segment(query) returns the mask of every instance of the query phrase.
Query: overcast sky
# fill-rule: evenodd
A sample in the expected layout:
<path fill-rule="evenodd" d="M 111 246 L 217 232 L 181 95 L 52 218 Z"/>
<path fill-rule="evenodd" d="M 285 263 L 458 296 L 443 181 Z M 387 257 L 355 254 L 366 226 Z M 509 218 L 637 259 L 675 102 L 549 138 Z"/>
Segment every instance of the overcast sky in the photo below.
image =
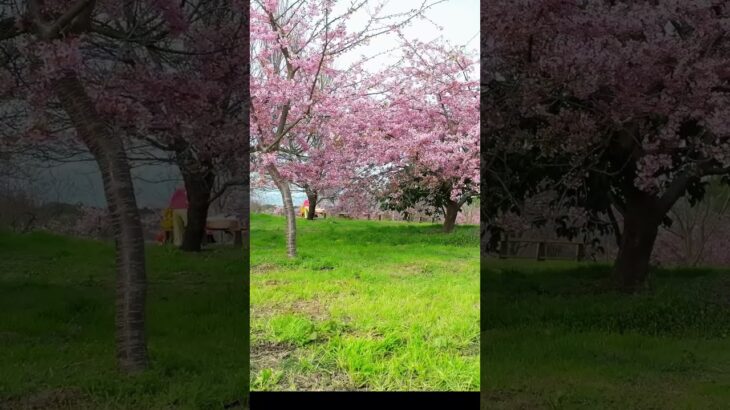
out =
<path fill-rule="evenodd" d="M 428 42 L 439 38 L 454 46 L 466 46 L 468 50 L 473 51 L 475 56 L 478 55 L 479 37 L 479 4 L 477 0 L 447 0 L 434 5 L 426 11 L 424 19 L 414 19 L 403 31 L 406 38 Z M 356 59 L 361 55 L 369 57 L 394 49 L 399 45 L 398 40 L 393 34 L 386 34 L 373 38 L 367 46 L 360 47 L 347 55 L 341 57 L 341 63 L 345 64 Z M 421 5 L 423 0 L 390 0 L 382 10 L 381 15 L 404 13 Z M 348 24 L 348 30 L 353 31 L 362 30 L 369 20 L 368 14 L 364 9 L 352 17 Z M 395 53 L 377 56 L 371 63 L 370 67 L 377 67 L 394 61 Z M 343 10 L 349 2 L 341 0 L 338 4 Z M 431 4 L 440 0 L 426 0 Z"/>
<path fill-rule="evenodd" d="M 101 177 L 97 164 L 93 161 L 72 162 L 51 166 L 28 163 L 23 164 L 32 173 L 31 189 L 39 200 L 46 202 L 80 203 L 91 206 L 102 207 L 106 206 Z M 182 182 L 177 168 L 166 164 L 140 166 L 132 169 L 137 201 L 140 207 L 163 208 L 168 204 L 170 198 L 176 187 L 181 186 Z"/>

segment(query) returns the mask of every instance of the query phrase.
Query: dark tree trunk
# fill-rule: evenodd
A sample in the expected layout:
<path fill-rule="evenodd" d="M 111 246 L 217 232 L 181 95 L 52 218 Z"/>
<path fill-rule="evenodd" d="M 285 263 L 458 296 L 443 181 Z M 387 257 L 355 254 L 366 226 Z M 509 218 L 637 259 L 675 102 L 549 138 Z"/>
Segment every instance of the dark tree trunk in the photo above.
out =
<path fill-rule="evenodd" d="M 316 192 L 308 190 L 306 190 L 306 194 L 309 202 L 309 209 L 307 213 L 307 219 L 309 220 L 313 220 L 315 219 L 316 207 L 318 199 L 318 196 Z"/>
<path fill-rule="evenodd" d="M 296 257 L 296 215 L 293 204 L 290 187 L 288 182 L 282 178 L 276 166 L 272 164 L 266 167 L 268 172 L 281 194 L 287 225 L 287 253 L 290 258 Z"/>
<path fill-rule="evenodd" d="M 661 221 L 664 214 L 657 199 L 649 194 L 637 191 L 633 191 L 627 199 L 624 214 L 623 229 L 619 251 L 614 266 L 614 279 L 619 289 L 625 292 L 635 292 L 645 286 L 649 270 L 650 259 Z"/>
<path fill-rule="evenodd" d="M 456 225 L 456 220 L 460 207 L 459 203 L 454 201 L 449 200 L 446 206 L 446 210 L 444 223 L 443 228 L 443 232 L 448 233 L 452 233 Z"/>
<path fill-rule="evenodd" d="M 187 221 L 183 236 L 183 241 L 180 249 L 184 251 L 197 252 L 201 250 L 203 241 L 206 235 L 206 226 L 211 193 L 215 177 L 212 171 L 204 174 L 192 173 L 188 174 L 183 170 L 183 176 L 188 200 Z"/>
<path fill-rule="evenodd" d="M 55 82 L 56 93 L 63 109 L 67 112 L 81 140 L 89 149 L 100 168 L 106 199 L 112 219 L 116 248 L 116 309 L 115 318 L 117 359 L 119 368 L 125 373 L 137 373 L 147 368 L 148 362 L 146 343 L 145 320 L 146 280 L 144 241 L 143 231 L 134 191 L 130 169 L 122 139 L 111 131 L 99 117 L 94 105 L 83 86 L 74 75 L 69 75 Z"/>
<path fill-rule="evenodd" d="M 609 205 L 607 209 L 607 214 L 609 218 L 616 243 L 617 247 L 621 247 L 622 237 L 620 226 L 618 221 L 613 211 L 613 206 Z"/>
<path fill-rule="evenodd" d="M 248 171 L 250 162 L 250 147 L 247 140 L 243 146 L 244 151 L 242 156 L 243 162 L 242 166 L 245 171 L 244 176 L 243 192 L 245 200 L 243 203 L 243 224 L 242 228 L 243 256 L 244 263 L 242 271 L 243 273 L 243 299 L 242 303 L 246 310 L 241 315 L 243 318 L 243 329 L 241 329 L 244 342 L 243 351 L 239 360 L 244 364 L 241 373 L 243 377 L 242 384 L 245 388 L 240 389 L 243 396 L 242 401 L 242 408 L 245 410 L 250 410 L 249 398 L 250 374 L 250 317 L 248 311 L 250 304 L 250 203 L 250 175 Z M 242 107 L 243 112 L 242 119 L 243 117 L 242 129 L 248 129 L 250 114 L 249 109 L 250 95 L 247 94 Z M 249 70 L 247 66 L 244 76 L 244 84 L 243 89 L 249 90 Z M 243 9 L 244 17 L 242 21 L 249 22 L 249 9 L 245 7 Z M 243 61 L 249 61 L 249 47 L 244 47 Z M 249 41 L 247 37 L 245 41 Z"/>

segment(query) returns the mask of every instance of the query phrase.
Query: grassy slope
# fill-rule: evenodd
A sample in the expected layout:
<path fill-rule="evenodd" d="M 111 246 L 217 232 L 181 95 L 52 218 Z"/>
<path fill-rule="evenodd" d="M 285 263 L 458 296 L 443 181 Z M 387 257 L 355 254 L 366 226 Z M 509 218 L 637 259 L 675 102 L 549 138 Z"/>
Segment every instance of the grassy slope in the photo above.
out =
<path fill-rule="evenodd" d="M 479 354 L 478 231 L 476 227 L 461 227 L 452 235 L 440 234 L 438 225 L 336 220 L 298 221 L 299 258 L 291 260 L 286 257 L 284 243 L 284 220 L 278 217 L 253 215 L 251 227 L 252 390 L 479 390 Z"/>
<path fill-rule="evenodd" d="M 196 255 L 185 255 L 173 249 L 156 246 L 148 248 L 148 336 L 152 370 L 133 378 L 122 377 L 115 371 L 113 315 L 114 257 L 112 244 L 58 237 L 42 233 L 19 235 L 0 233 L 0 369 L 0 407 L 71 408 L 218 408 L 237 399 L 243 390 L 245 340 L 241 332 L 244 310 L 241 288 L 242 262 L 240 249 L 221 249 Z"/>
<path fill-rule="evenodd" d="M 653 290 L 639 296 L 621 295 L 604 290 L 611 267 L 558 262 L 489 261 L 482 273 L 482 314 L 486 324 L 484 359 L 487 364 L 484 375 L 486 408 L 567 409 L 726 409 L 730 398 L 730 272 L 717 270 L 673 270 L 657 272 L 652 280 Z"/>

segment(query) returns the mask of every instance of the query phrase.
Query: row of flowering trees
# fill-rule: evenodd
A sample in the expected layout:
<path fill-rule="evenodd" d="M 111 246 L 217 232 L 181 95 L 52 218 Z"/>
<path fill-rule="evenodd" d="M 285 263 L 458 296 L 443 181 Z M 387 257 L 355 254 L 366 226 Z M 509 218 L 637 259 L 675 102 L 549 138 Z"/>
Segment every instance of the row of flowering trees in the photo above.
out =
<path fill-rule="evenodd" d="M 340 201 L 355 207 L 369 206 L 376 199 L 386 197 L 393 207 L 407 207 L 424 200 L 446 213 L 445 232 L 453 230 L 458 210 L 479 193 L 478 87 L 476 61 L 465 52 L 437 41 L 429 42 L 408 41 L 401 31 L 412 20 L 421 16 L 434 3 L 426 3 L 406 14 L 384 15 L 382 5 L 366 1 L 355 1 L 344 10 L 336 12 L 336 2 L 329 0 L 270 1 L 255 2 L 251 16 L 252 51 L 251 124 L 252 171 L 261 177 L 260 183 L 272 182 L 281 193 L 287 222 L 287 247 L 289 256 L 296 256 L 296 217 L 291 195 L 292 183 L 307 192 L 311 207 L 334 192 Z M 369 58 L 363 57 L 343 66 L 342 58 L 381 34 L 400 38 L 397 62 L 378 69 L 366 68 Z M 362 30 L 348 30 L 348 22 L 359 13 L 372 12 Z M 408 195 L 410 187 L 417 187 L 419 195 Z"/>

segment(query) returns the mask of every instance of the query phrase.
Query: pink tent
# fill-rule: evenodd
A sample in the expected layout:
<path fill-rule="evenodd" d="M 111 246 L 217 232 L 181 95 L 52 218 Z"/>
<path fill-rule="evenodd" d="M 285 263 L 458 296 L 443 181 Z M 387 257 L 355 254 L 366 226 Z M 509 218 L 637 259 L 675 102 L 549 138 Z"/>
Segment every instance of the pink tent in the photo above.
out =
<path fill-rule="evenodd" d="M 187 209 L 188 207 L 187 196 L 185 188 L 178 188 L 174 193 L 171 198 L 169 207 L 173 209 Z"/>

